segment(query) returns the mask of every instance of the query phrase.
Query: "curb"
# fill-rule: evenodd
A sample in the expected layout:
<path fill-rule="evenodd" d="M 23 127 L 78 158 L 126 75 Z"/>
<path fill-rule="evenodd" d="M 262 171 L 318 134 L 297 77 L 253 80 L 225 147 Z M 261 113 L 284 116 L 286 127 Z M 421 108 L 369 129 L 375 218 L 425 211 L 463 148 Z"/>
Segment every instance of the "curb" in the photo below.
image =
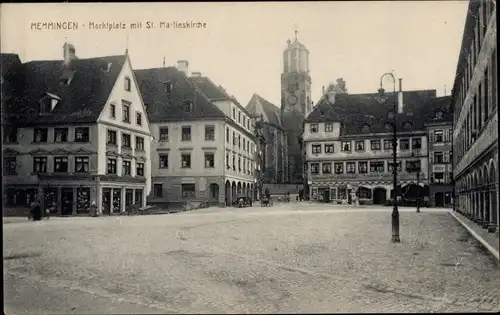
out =
<path fill-rule="evenodd" d="M 500 260 L 500 256 L 498 251 L 489 244 L 480 236 L 475 232 L 461 219 L 457 216 L 451 211 L 449 211 L 449 214 L 453 216 L 470 234 L 488 250 L 497 260 Z"/>

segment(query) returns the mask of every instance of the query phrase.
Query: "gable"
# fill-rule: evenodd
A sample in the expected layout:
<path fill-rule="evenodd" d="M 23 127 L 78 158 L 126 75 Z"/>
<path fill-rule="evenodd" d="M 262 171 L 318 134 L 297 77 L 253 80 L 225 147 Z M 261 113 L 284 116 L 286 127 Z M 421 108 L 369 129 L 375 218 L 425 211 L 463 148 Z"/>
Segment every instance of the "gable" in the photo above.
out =
<path fill-rule="evenodd" d="M 123 125 L 130 129 L 140 131 L 147 133 L 151 133 L 150 125 L 148 117 L 135 75 L 128 57 L 127 55 L 123 65 L 118 65 L 110 64 L 110 70 L 114 67 L 121 67 L 119 74 L 106 102 L 99 115 L 98 122 L 107 122 L 109 123 Z M 129 123 L 124 122 L 124 108 L 129 107 Z M 141 124 L 139 125 L 136 120 L 137 114 L 140 114 L 141 118 Z M 111 114 L 112 105 L 114 105 L 114 118 Z"/>

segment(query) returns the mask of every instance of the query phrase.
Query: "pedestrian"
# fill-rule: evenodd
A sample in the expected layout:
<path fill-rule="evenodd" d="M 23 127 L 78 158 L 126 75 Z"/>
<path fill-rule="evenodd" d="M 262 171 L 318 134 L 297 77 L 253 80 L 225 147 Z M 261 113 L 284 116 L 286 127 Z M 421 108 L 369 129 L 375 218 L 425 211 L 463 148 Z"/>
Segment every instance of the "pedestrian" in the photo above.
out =
<path fill-rule="evenodd" d="M 32 213 L 33 219 L 34 221 L 38 221 L 42 219 L 42 211 L 40 203 L 39 203 L 38 200 L 34 201 L 32 209 Z"/>

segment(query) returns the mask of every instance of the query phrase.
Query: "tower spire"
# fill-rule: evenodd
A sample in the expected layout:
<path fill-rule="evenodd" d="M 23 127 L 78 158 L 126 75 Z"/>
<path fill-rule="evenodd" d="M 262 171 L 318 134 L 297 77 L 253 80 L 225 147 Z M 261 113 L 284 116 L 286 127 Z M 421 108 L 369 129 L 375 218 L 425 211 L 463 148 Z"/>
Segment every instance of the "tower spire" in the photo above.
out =
<path fill-rule="evenodd" d="M 163 57 L 163 67 L 165 67 L 165 57 Z"/>
<path fill-rule="evenodd" d="M 128 52 L 129 38 L 129 34 L 127 31 L 126 38 L 125 53 L 127 56 Z"/>

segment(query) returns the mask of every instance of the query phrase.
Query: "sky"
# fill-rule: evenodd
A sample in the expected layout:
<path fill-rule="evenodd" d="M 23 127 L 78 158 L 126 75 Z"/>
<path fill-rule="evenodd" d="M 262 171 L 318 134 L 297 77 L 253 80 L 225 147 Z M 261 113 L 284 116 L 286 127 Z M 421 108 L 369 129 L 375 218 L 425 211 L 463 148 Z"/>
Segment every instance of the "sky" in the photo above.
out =
<path fill-rule="evenodd" d="M 74 44 L 78 58 L 86 58 L 124 54 L 127 47 L 134 69 L 162 67 L 164 58 L 166 66 L 175 66 L 178 60 L 189 60 L 189 72 L 200 72 L 222 86 L 245 106 L 255 92 L 280 107 L 281 90 L 282 56 L 288 39 L 294 39 L 294 30 L 298 29 L 298 40 L 308 48 L 313 102 L 320 100 L 322 88 L 341 76 L 346 82 L 349 93 L 374 93 L 378 90 L 381 74 L 392 71 L 397 78 L 402 78 L 403 90 L 436 89 L 438 96 L 451 94 L 462 37 L 468 1 L 342 1 L 320 2 L 308 2 L 176 3 L 113 3 L 1 4 L 1 53 L 18 53 L 22 61 L 62 59 L 64 41 Z M 78 21 L 78 30 L 31 30 L 31 22 L 59 22 Z M 89 23 L 113 22 L 129 24 L 142 21 L 143 29 L 89 30 Z M 197 29 L 159 28 L 160 21 L 171 22 L 192 21 L 206 23 L 206 28 Z M 155 29 L 145 29 L 147 20 L 155 23 Z M 392 87 L 390 82 L 383 86 L 389 91 Z"/>

